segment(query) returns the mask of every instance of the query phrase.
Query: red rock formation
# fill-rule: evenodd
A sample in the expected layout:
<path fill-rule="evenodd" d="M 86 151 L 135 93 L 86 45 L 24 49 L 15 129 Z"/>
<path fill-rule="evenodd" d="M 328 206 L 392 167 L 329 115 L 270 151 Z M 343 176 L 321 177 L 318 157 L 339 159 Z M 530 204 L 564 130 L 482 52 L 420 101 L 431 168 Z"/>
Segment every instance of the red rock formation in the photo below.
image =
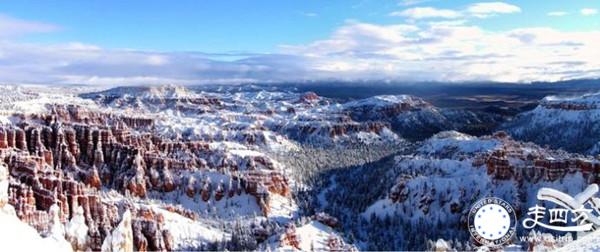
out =
<path fill-rule="evenodd" d="M 8 148 L 8 138 L 7 133 L 5 128 L 1 127 L 0 128 L 0 149 L 3 149 Z"/>
<path fill-rule="evenodd" d="M 529 179 L 533 179 L 542 178 L 548 181 L 554 181 L 561 178 L 568 173 L 581 172 L 587 176 L 593 176 L 599 172 L 595 167 L 600 165 L 600 161 L 596 160 L 586 160 L 572 157 L 568 155 L 560 157 L 553 157 L 549 155 L 541 155 L 537 156 L 527 155 L 521 152 L 511 152 L 504 149 L 499 149 L 483 157 L 478 157 L 474 162 L 473 166 L 480 166 L 482 159 L 486 166 L 488 174 L 493 175 L 493 177 L 500 180 L 521 179 L 525 177 Z M 519 159 L 523 162 L 515 163 L 511 163 L 509 159 Z"/>
<path fill-rule="evenodd" d="M 220 181 L 220 182 L 215 191 L 215 200 L 218 201 L 219 201 L 224 197 L 225 193 L 225 187 L 223 181 Z"/>
<path fill-rule="evenodd" d="M 364 132 L 370 132 L 378 134 L 382 132 L 386 128 L 390 128 L 389 123 L 381 122 L 372 122 L 360 123 L 352 121 L 343 122 L 322 124 L 316 124 L 304 125 L 299 128 L 300 133 L 304 135 L 309 135 L 313 134 L 317 132 L 326 132 L 329 137 L 333 138 L 346 135 L 353 133 Z"/>
<path fill-rule="evenodd" d="M 338 219 L 328 214 L 323 212 L 318 212 L 320 213 L 315 214 L 314 219 L 320 222 L 333 228 L 337 227 L 339 224 L 339 223 Z"/>
<path fill-rule="evenodd" d="M 187 185 L 185 191 L 187 196 L 191 198 L 195 198 L 194 197 L 196 193 L 196 181 L 194 177 L 192 176 L 191 175 L 188 179 Z"/>
<path fill-rule="evenodd" d="M 211 182 L 209 178 L 205 178 L 205 179 L 202 183 L 200 191 L 201 197 L 202 200 L 206 202 L 211 198 Z"/>
<path fill-rule="evenodd" d="M 312 92 L 306 92 L 300 97 L 298 102 L 303 103 L 311 104 L 317 102 L 321 99 L 316 93 Z"/>
<path fill-rule="evenodd" d="M 91 167 L 91 170 L 87 176 L 86 184 L 97 189 L 100 189 L 102 185 L 98 171 L 95 165 Z"/>
<path fill-rule="evenodd" d="M 328 251 L 358 251 L 353 247 L 347 244 L 339 237 L 334 235 L 330 235 L 327 240 L 326 244 Z"/>
<path fill-rule="evenodd" d="M 281 240 L 281 244 L 285 246 L 287 245 L 295 248 L 296 249 L 300 250 L 300 242 L 298 237 L 296 233 L 296 227 L 292 224 L 287 224 L 285 232 Z"/>
<path fill-rule="evenodd" d="M 42 233 L 48 231 L 50 218 L 47 212 L 54 203 L 61 208 L 61 221 L 66 224 L 80 206 L 83 210 L 83 216 L 88 227 L 89 249 L 100 250 L 104 240 L 118 224 L 123 206 L 114 202 L 103 202 L 98 190 L 103 187 L 138 197 L 147 197 L 150 192 L 170 192 L 179 190 L 194 198 L 199 191 L 203 200 L 208 201 L 214 195 L 216 201 L 230 198 L 245 192 L 254 195 L 267 215 L 269 207 L 269 193 L 276 193 L 286 196 L 290 195 L 288 181 L 272 160 L 266 157 L 253 157 L 243 158 L 232 155 L 227 150 L 211 149 L 208 142 L 172 140 L 159 137 L 149 130 L 154 124 L 151 119 L 123 116 L 87 110 L 78 106 L 51 105 L 51 113 L 25 116 L 24 120 L 35 118 L 35 123 L 0 127 L 0 163 L 5 162 L 10 174 L 9 203 L 15 206 L 19 217 Z M 132 211 L 136 237 L 136 249 L 167 250 L 173 248 L 172 236 L 160 222 L 160 215 L 138 217 L 137 209 L 131 205 L 126 207 Z M 220 172 L 230 177 L 227 183 L 216 183 L 207 179 L 197 184 L 192 178 L 208 172 Z M 168 208 L 191 219 L 197 218 L 195 213 L 181 208 Z M 265 141 L 261 134 L 250 134 L 255 141 Z M 183 175 L 193 181 L 181 185 Z M 209 99 L 204 101 L 194 100 L 194 102 L 219 103 Z M 265 190 L 258 190 L 259 184 Z"/>

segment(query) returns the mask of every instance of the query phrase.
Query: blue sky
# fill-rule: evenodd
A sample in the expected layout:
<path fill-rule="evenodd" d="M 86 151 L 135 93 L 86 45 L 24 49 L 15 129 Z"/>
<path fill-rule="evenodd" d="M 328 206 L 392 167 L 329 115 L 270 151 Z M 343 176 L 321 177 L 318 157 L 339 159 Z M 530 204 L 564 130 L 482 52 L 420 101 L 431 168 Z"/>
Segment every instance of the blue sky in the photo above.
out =
<path fill-rule="evenodd" d="M 277 81 L 296 80 L 291 75 L 303 75 L 297 80 L 318 79 L 373 79 L 460 81 L 465 80 L 532 81 L 539 79 L 557 80 L 595 76 L 600 70 L 600 64 L 580 51 L 592 50 L 591 44 L 600 29 L 600 2 L 587 0 L 563 1 L 506 1 L 502 2 L 425 0 L 365 0 L 293 1 L 289 0 L 253 1 L 232 0 L 228 1 L 37 1 L 5 1 L 0 6 L 0 73 L 23 72 L 0 80 L 8 82 L 35 82 L 31 74 L 52 76 L 38 80 L 49 82 L 115 83 L 128 82 L 172 82 L 193 83 L 220 81 Z M 507 48 L 490 45 L 490 41 L 504 41 L 517 47 L 518 55 Z M 55 60 L 63 64 L 40 67 L 34 63 Z M 167 78 L 152 74 L 160 64 Z M 550 49 L 535 49 L 549 44 L 562 46 Z M 141 59 L 150 65 L 145 73 L 145 65 L 134 64 Z M 561 69 L 555 65 L 567 61 L 571 63 Z M 91 71 L 93 64 L 100 64 L 98 73 Z M 539 60 L 529 61 L 524 55 L 535 56 Z M 578 73 L 567 72 L 576 65 Z M 26 57 L 40 57 L 30 63 Z M 234 55 L 226 58 L 215 56 L 221 54 Z M 473 65 L 456 70 L 457 65 Z M 194 65 L 182 71 L 181 65 Z M 516 61 L 522 66 L 512 68 Z M 69 56 L 59 56 L 60 50 Z M 495 71 L 486 74 L 488 68 Z"/>
<path fill-rule="evenodd" d="M 78 41 L 111 48 L 126 48 L 167 51 L 186 51 L 221 52 L 236 51 L 259 52 L 265 53 L 275 51 L 280 44 L 300 44 L 327 37 L 333 31 L 347 20 L 354 20 L 382 24 L 390 24 L 406 19 L 402 17 L 388 16 L 389 13 L 417 6 L 428 6 L 447 9 L 461 9 L 474 1 L 425 1 L 407 6 L 403 1 L 368 0 L 302 1 L 283 0 L 257 1 L 240 0 L 220 1 L 198 1 L 194 0 L 182 1 L 121 1 L 117 0 L 89 1 L 48 1 L 22 0 L 20 1 L 7 1 L 0 5 L 0 12 L 18 18 L 54 24 L 60 27 L 57 32 L 31 35 L 22 40 L 33 42 L 45 42 L 52 43 Z M 600 19 L 596 17 L 567 16 L 559 20 L 547 15 L 548 12 L 561 11 L 576 13 L 583 8 L 600 8 L 600 2 L 587 0 L 569 1 L 552 0 L 543 2 L 530 0 L 508 2 L 519 5 L 523 12 L 512 14 L 507 20 L 498 18 L 477 20 L 475 23 L 492 30 L 503 30 L 531 26 L 547 26 L 565 30 L 587 30 L 600 28 Z"/>

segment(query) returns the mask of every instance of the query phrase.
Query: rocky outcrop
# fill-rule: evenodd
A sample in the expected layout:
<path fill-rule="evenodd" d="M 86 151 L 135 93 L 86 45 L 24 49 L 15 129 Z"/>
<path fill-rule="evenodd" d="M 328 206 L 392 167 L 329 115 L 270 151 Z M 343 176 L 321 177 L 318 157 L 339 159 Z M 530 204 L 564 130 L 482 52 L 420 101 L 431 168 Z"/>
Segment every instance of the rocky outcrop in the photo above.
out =
<path fill-rule="evenodd" d="M 0 163 L 0 208 L 4 208 L 9 202 L 9 195 L 8 191 L 9 181 L 9 173 L 7 168 L 1 161 Z"/>
<path fill-rule="evenodd" d="M 353 251 L 358 251 L 356 248 L 346 243 L 343 239 L 336 235 L 329 235 L 326 242 L 326 246 L 329 252 L 330 251 L 350 251 L 355 252 Z"/>
<path fill-rule="evenodd" d="M 536 182 L 540 180 L 549 181 L 555 181 L 562 178 L 567 174 L 571 174 L 576 172 L 580 172 L 587 178 L 591 178 L 590 183 L 596 183 L 598 174 L 600 174 L 600 160 L 575 154 L 570 154 L 565 152 L 548 150 L 537 146 L 524 144 L 513 140 L 506 136 L 502 139 L 502 146 L 489 152 L 478 155 L 473 162 L 474 166 L 485 166 L 488 174 L 499 180 L 524 180 Z"/>
<path fill-rule="evenodd" d="M 136 251 L 171 251 L 172 249 L 173 239 L 169 231 L 163 227 L 164 217 L 160 214 L 158 214 L 151 210 L 146 208 L 138 209 L 136 218 L 134 218 L 132 223 L 134 243 Z"/>
<path fill-rule="evenodd" d="M 300 241 L 298 236 L 296 233 L 296 228 L 293 224 L 289 224 L 286 228 L 280 242 L 283 246 L 290 246 L 296 249 L 300 250 Z"/>
<path fill-rule="evenodd" d="M 314 219 L 330 227 L 334 228 L 338 226 L 340 224 L 338 219 L 328 214 L 323 212 L 318 212 L 320 213 L 315 214 L 313 218 Z"/>
<path fill-rule="evenodd" d="M 577 96 L 564 97 L 550 96 L 546 97 L 540 101 L 539 106 L 532 110 L 520 114 L 512 120 L 505 123 L 501 128 L 507 131 L 516 139 L 523 141 L 530 141 L 540 145 L 547 145 L 555 149 L 562 149 L 572 152 L 585 154 L 596 155 L 600 153 L 600 148 L 595 147 L 600 141 L 600 124 L 597 123 L 600 116 L 600 93 Z"/>
<path fill-rule="evenodd" d="M 405 95 L 383 95 L 355 101 L 344 104 L 344 111 L 354 119 L 361 121 L 368 119 L 380 119 L 391 118 L 406 112 L 419 110 L 434 107 L 431 104 L 417 97 Z"/>
<path fill-rule="evenodd" d="M 46 233 L 47 237 L 42 239 L 35 229 L 25 223 L 21 222 L 17 216 L 14 208 L 9 203 L 8 189 L 9 175 L 7 167 L 0 161 L 0 222 L 3 228 L 0 228 L 0 243 L 3 250 L 10 251 L 39 251 L 43 250 L 58 251 L 71 251 L 71 247 L 64 238 L 64 231 L 60 222 L 59 213 L 59 209 L 55 204 L 52 208 L 51 214 L 52 218 L 52 228 Z"/>
<path fill-rule="evenodd" d="M 57 214 L 61 224 L 67 227 L 66 237 L 75 250 L 100 250 L 105 239 L 118 224 L 120 210 L 124 207 L 120 202 L 104 202 L 100 192 L 104 188 L 117 190 L 124 195 L 145 198 L 152 193 L 166 193 L 180 190 L 192 199 L 199 196 L 202 201 L 219 201 L 247 193 L 255 196 L 266 215 L 269 211 L 269 192 L 289 196 L 288 180 L 274 161 L 265 156 L 235 156 L 226 149 L 212 149 L 207 141 L 186 141 L 178 139 L 167 139 L 153 132 L 154 120 L 147 118 L 120 115 L 90 110 L 76 105 L 50 105 L 48 113 L 23 116 L 23 124 L 0 126 L 0 163 L 6 163 L 10 179 L 2 182 L 7 185 L 6 202 L 14 206 L 18 217 L 42 234 L 48 233 L 57 225 L 53 216 Z M 173 249 L 173 237 L 163 225 L 161 215 L 129 205 L 131 213 L 134 238 L 133 247 L 137 250 L 165 251 Z M 196 213 L 176 208 L 172 210 L 190 218 L 197 218 Z M 210 173 L 222 174 L 228 180 L 210 181 Z M 188 102 L 204 102 L 218 104 L 217 100 L 188 100 Z M 50 213 L 53 206 L 61 211 Z M 259 185 L 266 189 L 258 192 Z"/>
<path fill-rule="evenodd" d="M 89 244 L 88 232 L 89 228 L 85 223 L 84 211 L 82 207 L 78 207 L 75 211 L 73 216 L 69 222 L 65 225 L 66 231 L 66 239 L 70 242 L 72 247 L 74 251 L 86 251 L 90 249 Z"/>
<path fill-rule="evenodd" d="M 104 252 L 134 252 L 134 240 L 132 228 L 132 222 L 131 213 L 128 209 L 123 215 L 120 222 L 116 228 L 105 239 L 102 244 L 101 251 Z"/>
<path fill-rule="evenodd" d="M 80 95 L 84 98 L 92 99 L 101 104 L 110 104 L 116 107 L 123 108 L 139 108 L 142 106 L 153 110 L 172 109 L 187 113 L 195 113 L 199 114 L 214 110 L 223 106 L 223 102 L 217 97 L 200 94 L 196 94 L 183 87 L 177 86 L 158 86 L 154 87 L 119 87 L 99 92 Z"/>

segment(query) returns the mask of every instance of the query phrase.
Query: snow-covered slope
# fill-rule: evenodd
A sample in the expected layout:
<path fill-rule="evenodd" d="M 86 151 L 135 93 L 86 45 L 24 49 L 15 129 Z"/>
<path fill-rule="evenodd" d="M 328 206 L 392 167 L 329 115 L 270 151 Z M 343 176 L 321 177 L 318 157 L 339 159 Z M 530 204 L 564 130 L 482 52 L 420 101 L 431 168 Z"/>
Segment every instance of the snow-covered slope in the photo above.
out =
<path fill-rule="evenodd" d="M 383 141 L 399 141 L 398 137 L 384 124 L 375 122 L 371 123 L 364 123 L 353 121 L 342 113 L 328 109 L 331 101 L 311 93 L 302 94 L 289 92 L 250 91 L 217 93 L 213 92 L 196 92 L 181 87 L 168 86 L 164 87 L 138 87 L 116 88 L 106 91 L 84 94 L 81 97 L 95 100 L 100 105 L 123 111 L 146 114 L 159 119 L 155 125 L 157 132 L 172 138 L 177 137 L 194 140 L 211 140 L 241 142 L 259 145 L 268 149 L 295 148 L 291 140 L 303 143 L 326 144 L 338 143 L 346 141 L 356 142 Z"/>
<path fill-rule="evenodd" d="M 18 218 L 14 212 L 14 209 L 8 209 L 13 207 L 11 206 L 5 206 L 0 212 L 0 223 L 2 223 L 2 227 L 0 229 L 0 245 L 3 251 L 72 251 L 71 245 L 64 240 L 64 236 L 61 241 L 54 238 L 55 237 L 42 238 L 34 228 L 22 222 Z"/>
<path fill-rule="evenodd" d="M 499 140 L 495 139 L 483 139 L 465 134 L 455 131 L 445 131 L 437 134 L 425 141 L 422 146 L 418 149 L 419 153 L 425 154 L 430 156 L 435 155 L 448 157 L 448 152 L 452 152 L 455 155 L 465 155 L 492 150 L 501 144 Z"/>
<path fill-rule="evenodd" d="M 591 157 L 547 149 L 534 144 L 515 141 L 502 132 L 490 136 L 476 137 L 454 131 L 494 124 L 498 118 L 485 113 L 437 108 L 417 97 L 405 95 L 387 95 L 340 103 L 313 93 L 297 93 L 290 90 L 268 91 L 255 88 L 193 89 L 175 86 L 127 87 L 80 94 L 81 90 L 18 86 L 4 86 L 0 90 L 11 95 L 0 98 L 0 162 L 11 169 L 10 179 L 0 183 L 12 189 L 1 194 L 15 209 L 16 217 L 42 235 L 63 244 L 65 240 L 77 250 L 94 250 L 123 245 L 123 241 L 133 238 L 128 247 L 143 250 L 263 250 L 270 249 L 325 250 L 351 250 L 357 248 L 372 250 L 425 249 L 430 245 L 460 248 L 469 238 L 464 229 L 465 215 L 472 201 L 485 196 L 500 196 L 521 209 L 532 204 L 535 192 L 541 187 L 551 187 L 574 195 L 597 177 L 600 162 Z M 580 104 L 569 100 L 567 105 L 555 98 L 547 98 L 544 109 L 589 110 L 598 103 L 586 96 Z M 328 221 L 313 217 L 316 211 L 329 213 L 341 221 Z M 409 143 L 401 137 L 426 140 Z"/>
<path fill-rule="evenodd" d="M 375 164 L 338 171 L 332 171 L 322 176 L 320 192 L 315 199 L 317 209 L 323 209 L 348 225 L 343 225 L 344 232 L 351 233 L 362 249 L 407 250 L 420 250 L 431 249 L 439 239 L 449 241 L 452 247 L 459 250 L 469 250 L 472 246 L 469 233 L 466 228 L 468 212 L 472 204 L 479 199 L 492 196 L 504 199 L 516 209 L 526 209 L 536 204 L 538 189 L 545 187 L 552 188 L 573 196 L 585 189 L 597 177 L 596 167 L 600 168 L 600 161 L 588 156 L 547 149 L 534 144 L 515 141 L 502 131 L 490 136 L 475 137 L 453 131 L 437 133 L 414 149 L 392 159 L 385 159 Z M 519 220 L 525 218 L 523 214 L 518 216 Z M 525 235 L 518 229 L 518 235 Z"/>
<path fill-rule="evenodd" d="M 583 237 L 568 244 L 567 245 L 554 251 L 561 252 L 566 252 L 589 251 L 600 251 L 600 231 L 596 231 Z"/>
<path fill-rule="evenodd" d="M 98 108 L 93 101 L 77 98 L 78 92 L 84 92 L 91 89 L 74 89 L 63 87 L 50 87 L 31 85 L 20 86 L 14 85 L 0 85 L 0 124 L 10 124 L 20 122 L 20 115 L 23 115 L 47 111 L 47 104 L 76 104 Z"/>
<path fill-rule="evenodd" d="M 354 101 L 339 105 L 338 109 L 349 115 L 353 119 L 359 121 L 381 121 L 389 123 L 394 132 L 405 138 L 410 139 L 421 140 L 426 138 L 441 131 L 450 130 L 456 130 L 480 133 L 480 131 L 491 131 L 494 126 L 504 119 L 499 116 L 486 113 L 464 110 L 446 109 L 438 108 L 418 97 L 407 95 L 382 95 Z"/>
<path fill-rule="evenodd" d="M 475 201 L 484 197 L 496 197 L 504 199 L 517 209 L 525 209 L 535 204 L 537 200 L 537 193 L 540 188 L 547 187 L 574 195 L 584 190 L 590 182 L 594 181 L 596 174 L 586 167 L 600 167 L 600 161 L 592 158 L 564 152 L 545 149 L 536 145 L 514 141 L 502 133 L 496 135 L 476 138 L 455 132 L 442 132 L 428 140 L 417 151 L 416 155 L 397 157 L 395 166 L 390 172 L 390 176 L 397 176 L 396 182 L 386 197 L 369 206 L 363 214 L 365 218 L 399 218 L 413 226 L 425 221 L 423 233 L 429 234 L 430 239 L 468 239 L 468 233 L 463 227 L 470 207 Z M 437 224 L 445 228 L 434 231 L 425 227 Z M 526 216 L 517 216 L 521 219 Z"/>
<path fill-rule="evenodd" d="M 308 222 L 298 226 L 287 226 L 285 233 L 278 237 L 271 237 L 270 243 L 261 249 L 281 251 L 355 251 L 356 249 L 353 245 L 347 244 L 341 236 L 331 227 L 317 220 L 311 220 Z"/>
<path fill-rule="evenodd" d="M 396 142 L 401 140 L 383 124 L 353 121 L 342 114 L 329 114 L 323 108 L 328 106 L 328 100 L 313 93 L 272 92 L 260 91 L 215 93 L 199 92 L 176 86 L 154 87 L 127 87 L 92 93 L 62 92 L 57 88 L 6 86 L 4 91 L 12 96 L 2 98 L 2 120 L 0 124 L 0 163 L 5 162 L 12 172 L 9 193 L 3 193 L 17 209 L 16 215 L 42 235 L 47 235 L 47 230 L 55 227 L 63 232 L 53 232 L 53 237 L 65 238 L 77 250 L 95 250 L 120 246 L 124 236 L 133 238 L 132 248 L 143 250 L 228 250 L 254 249 L 267 237 L 282 234 L 284 225 L 292 224 L 299 216 L 299 210 L 292 193 L 297 184 L 290 175 L 293 171 L 273 158 L 271 154 L 297 151 L 305 142 L 319 146 L 356 143 L 367 145 L 376 142 Z M 58 214 L 62 222 L 54 221 L 57 211 L 52 211 L 50 204 L 59 201 L 62 207 Z M 130 226 L 133 234 L 123 233 Z M 126 224 L 119 224 L 122 217 Z"/>
<path fill-rule="evenodd" d="M 600 93 L 591 94 L 574 97 L 562 97 L 552 96 L 544 98 L 536 109 L 521 114 L 511 122 L 501 126 L 505 129 L 515 138 L 526 141 L 532 141 L 542 145 L 548 145 L 554 148 L 562 148 L 570 151 L 589 154 L 596 154 L 600 153 L 600 106 Z"/>
<path fill-rule="evenodd" d="M 14 207 L 8 204 L 8 182 L 9 176 L 7 167 L 0 163 L 0 244 L 0 249 L 4 251 L 72 251 L 71 245 L 65 240 L 64 236 L 60 236 L 60 234 L 50 236 L 46 238 L 42 238 L 34 228 L 21 221 L 17 216 Z"/>

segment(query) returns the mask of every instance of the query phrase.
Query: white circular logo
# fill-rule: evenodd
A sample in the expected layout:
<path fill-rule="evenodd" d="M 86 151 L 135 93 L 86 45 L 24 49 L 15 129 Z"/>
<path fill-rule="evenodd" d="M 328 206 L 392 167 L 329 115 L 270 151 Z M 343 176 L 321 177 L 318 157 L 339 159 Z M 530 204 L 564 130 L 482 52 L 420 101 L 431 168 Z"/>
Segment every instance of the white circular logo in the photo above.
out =
<path fill-rule="evenodd" d="M 501 199 L 492 197 L 479 200 L 473 205 L 469 213 L 469 231 L 473 239 L 480 245 L 487 245 L 498 246 L 503 244 L 510 240 L 515 233 L 516 229 L 516 217 L 515 212 L 511 205 Z"/>

